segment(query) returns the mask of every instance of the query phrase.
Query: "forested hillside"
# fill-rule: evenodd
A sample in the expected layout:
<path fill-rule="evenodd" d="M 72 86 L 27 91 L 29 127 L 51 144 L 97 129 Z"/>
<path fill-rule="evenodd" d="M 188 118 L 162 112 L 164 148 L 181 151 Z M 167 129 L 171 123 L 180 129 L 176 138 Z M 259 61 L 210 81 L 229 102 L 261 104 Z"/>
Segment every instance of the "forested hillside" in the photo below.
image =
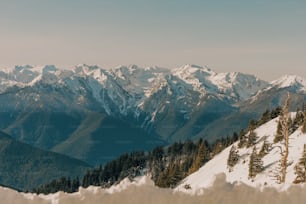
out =
<path fill-rule="evenodd" d="M 150 174 L 152 179 L 158 187 L 175 187 L 182 179 L 198 170 L 202 166 L 227 147 L 237 141 L 242 141 L 246 132 L 257 127 L 278 116 L 281 112 L 281 108 L 277 108 L 270 111 L 265 111 L 259 119 L 250 121 L 248 130 L 242 130 L 238 133 L 235 133 L 231 136 L 216 140 L 214 143 L 209 143 L 205 140 L 201 139 L 194 141 L 189 140 L 184 142 L 177 142 L 166 147 L 157 147 L 148 152 L 141 151 L 123 154 L 119 158 L 98 167 L 89 171 L 81 178 L 66 178 L 64 177 L 47 184 L 34 189 L 33 192 L 40 193 L 53 193 L 58 191 L 73 192 L 77 191 L 79 186 L 87 187 L 91 185 L 97 186 L 108 187 L 118 182 L 127 177 L 131 179 L 137 176 L 145 174 Z"/>

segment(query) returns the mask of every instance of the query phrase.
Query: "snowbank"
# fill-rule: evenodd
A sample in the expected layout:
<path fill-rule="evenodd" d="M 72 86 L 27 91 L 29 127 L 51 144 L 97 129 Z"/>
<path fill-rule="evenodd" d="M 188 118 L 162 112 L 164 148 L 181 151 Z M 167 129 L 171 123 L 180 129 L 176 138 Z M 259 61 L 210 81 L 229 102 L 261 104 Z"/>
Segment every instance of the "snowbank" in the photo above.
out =
<path fill-rule="evenodd" d="M 301 186 L 290 187 L 286 192 L 280 192 L 273 188 L 266 188 L 262 193 L 260 190 L 243 184 L 239 185 L 232 184 L 225 182 L 225 174 L 217 175 L 214 185 L 210 188 L 206 189 L 202 195 L 192 195 L 168 189 L 161 189 L 153 185 L 147 178 L 143 178 L 135 182 L 127 182 L 127 180 L 112 189 L 104 189 L 96 187 L 90 187 L 86 189 L 80 189 L 80 191 L 72 194 L 68 194 L 61 192 L 49 195 L 37 195 L 20 193 L 6 188 L 0 188 L 0 193 L 1 203 L 10 204 L 96 204 L 100 203 L 119 204 L 186 204 L 211 203 L 209 204 L 222 203 L 232 204 L 273 203 L 283 204 L 292 203 L 304 203 L 306 196 L 305 191 L 306 189 Z"/>

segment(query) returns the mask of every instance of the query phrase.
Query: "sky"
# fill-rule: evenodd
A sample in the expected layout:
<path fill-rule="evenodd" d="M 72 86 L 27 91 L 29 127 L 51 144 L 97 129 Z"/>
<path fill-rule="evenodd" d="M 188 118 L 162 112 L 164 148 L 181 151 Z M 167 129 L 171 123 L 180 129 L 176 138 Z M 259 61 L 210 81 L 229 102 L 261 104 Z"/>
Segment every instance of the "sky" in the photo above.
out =
<path fill-rule="evenodd" d="M 253 74 L 267 80 L 273 80 L 285 74 L 295 74 L 306 78 L 306 0 L 300 0 L 25 0 L 0 0 L 0 67 L 7 67 L 26 64 L 37 65 L 52 64 L 65 68 L 80 64 L 98 65 L 105 68 L 112 68 L 119 65 L 125 65 L 136 64 L 140 66 L 155 66 L 173 68 L 188 64 L 195 64 L 209 67 L 217 72 L 225 72 L 236 71 Z"/>

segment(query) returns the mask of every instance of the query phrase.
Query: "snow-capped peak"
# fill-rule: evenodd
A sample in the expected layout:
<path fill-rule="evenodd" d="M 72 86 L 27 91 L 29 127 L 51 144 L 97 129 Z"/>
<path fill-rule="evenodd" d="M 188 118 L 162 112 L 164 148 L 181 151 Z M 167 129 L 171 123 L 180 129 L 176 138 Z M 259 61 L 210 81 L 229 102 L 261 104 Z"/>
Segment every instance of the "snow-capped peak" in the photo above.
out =
<path fill-rule="evenodd" d="M 238 72 L 232 72 L 228 73 L 218 73 L 210 77 L 210 80 L 217 86 L 219 91 L 223 93 L 225 93 L 234 97 L 235 98 L 239 97 L 237 98 L 244 100 L 250 97 L 260 90 L 268 86 L 268 82 L 263 81 L 252 75 L 245 74 Z"/>
<path fill-rule="evenodd" d="M 17 71 L 20 71 L 26 69 L 31 69 L 35 67 L 31 65 L 16 65 L 13 69 Z"/>
<path fill-rule="evenodd" d="M 136 65 L 131 65 L 127 66 L 122 65 L 115 67 L 115 68 L 111 70 L 118 75 L 119 72 L 121 76 L 122 74 L 127 75 L 131 75 L 136 74 L 141 72 L 144 73 L 148 73 L 150 72 L 154 74 L 155 73 L 169 73 L 169 69 L 163 68 L 157 66 L 147 67 L 143 68 Z"/>
<path fill-rule="evenodd" d="M 123 88 L 131 93 L 136 94 L 138 99 L 142 100 L 146 95 L 147 98 L 150 94 L 151 90 L 160 78 L 162 78 L 170 72 L 168 69 L 157 67 L 156 66 L 143 68 L 135 65 L 131 65 L 129 66 L 120 66 L 115 68 L 111 71 L 114 76 L 115 79 Z"/>
<path fill-rule="evenodd" d="M 31 82 L 37 77 L 41 74 L 41 68 L 34 66 L 29 65 L 25 65 L 19 66 L 19 65 L 12 68 L 4 69 L 2 73 L 2 80 L 9 82 L 15 85 L 19 83 L 22 84 L 26 84 Z"/>
<path fill-rule="evenodd" d="M 271 84 L 272 86 L 280 88 L 293 87 L 293 86 L 297 88 L 301 91 L 306 91 L 306 79 L 303 78 L 295 75 L 286 75 L 276 80 L 271 82 Z"/>
<path fill-rule="evenodd" d="M 217 94 L 221 97 L 227 97 L 235 101 L 244 100 L 253 95 L 259 90 L 268 86 L 268 83 L 252 75 L 245 74 L 237 72 L 225 73 L 216 73 L 207 67 L 202 67 L 194 65 L 186 65 L 177 69 L 173 70 L 172 74 L 178 77 L 187 83 L 192 85 L 193 89 L 205 94 L 205 92 Z"/>
<path fill-rule="evenodd" d="M 76 66 L 75 65 L 74 69 L 73 69 L 76 74 L 85 75 L 89 75 L 93 72 L 98 69 L 100 69 L 99 66 L 95 65 L 91 66 L 86 64 L 80 64 Z"/>
<path fill-rule="evenodd" d="M 134 106 L 136 107 L 147 98 L 157 91 L 167 83 L 171 84 L 171 89 L 175 90 L 177 89 L 196 92 L 200 95 L 198 100 L 208 95 L 213 95 L 221 99 L 225 99 L 231 102 L 236 102 L 245 100 L 254 95 L 260 90 L 273 86 L 282 87 L 293 86 L 297 90 L 306 90 L 306 80 L 295 76 L 287 76 L 275 81 L 270 84 L 254 76 L 237 72 L 227 73 L 216 73 L 206 66 L 202 67 L 197 65 L 189 64 L 173 69 L 160 68 L 155 66 L 143 68 L 136 65 L 122 66 L 107 70 L 95 65 L 80 64 L 70 69 L 59 69 L 53 65 L 39 66 L 26 65 L 20 66 L 16 66 L 11 69 L 1 69 L 0 74 L 0 92 L 4 91 L 8 88 L 14 86 L 24 87 L 27 86 L 32 86 L 39 82 L 47 83 L 56 86 L 55 82 L 61 85 L 68 83 L 72 85 L 67 86 L 75 90 L 77 82 L 72 81 L 81 77 L 88 82 L 86 83 L 91 83 L 90 87 L 94 86 L 98 96 L 102 87 L 108 89 L 114 89 L 119 87 L 130 96 L 129 101 L 137 104 L 130 104 L 130 107 Z"/>
<path fill-rule="evenodd" d="M 209 76 L 213 74 L 215 74 L 215 72 L 214 72 L 209 68 L 207 66 L 203 67 L 196 65 L 191 64 L 187 64 L 183 66 L 175 69 L 172 71 L 173 75 L 179 76 L 181 78 L 186 78 L 191 76 L 189 75 L 193 75 L 195 77 L 205 77 Z"/>
<path fill-rule="evenodd" d="M 59 69 L 57 68 L 53 65 L 47 65 L 42 68 L 42 73 L 49 73 L 53 72 L 53 73 L 57 71 Z"/>

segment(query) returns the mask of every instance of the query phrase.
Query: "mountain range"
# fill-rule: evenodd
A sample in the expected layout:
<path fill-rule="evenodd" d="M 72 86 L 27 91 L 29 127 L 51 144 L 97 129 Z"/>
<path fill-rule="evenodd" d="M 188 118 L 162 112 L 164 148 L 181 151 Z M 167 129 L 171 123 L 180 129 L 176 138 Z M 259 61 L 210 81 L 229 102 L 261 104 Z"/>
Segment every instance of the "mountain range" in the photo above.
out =
<path fill-rule="evenodd" d="M 230 135 L 234 132 L 246 127 L 250 119 L 259 117 L 266 109 L 274 108 L 282 104 L 288 91 L 292 95 L 292 107 L 299 107 L 306 98 L 306 80 L 297 76 L 285 76 L 272 82 L 267 82 L 251 75 L 236 72 L 232 73 L 217 73 L 208 68 L 195 65 L 187 65 L 174 69 L 155 67 L 142 68 L 135 65 L 117 67 L 113 69 L 104 69 L 97 66 L 90 66 L 82 64 L 70 69 L 61 69 L 52 65 L 40 66 L 17 66 L 0 70 L 0 129 L 17 140 L 45 150 L 53 151 L 73 157 L 95 165 L 114 159 L 122 153 L 134 150 L 148 150 L 159 145 L 163 145 L 176 141 L 190 139 L 204 138 L 210 141 Z"/>

